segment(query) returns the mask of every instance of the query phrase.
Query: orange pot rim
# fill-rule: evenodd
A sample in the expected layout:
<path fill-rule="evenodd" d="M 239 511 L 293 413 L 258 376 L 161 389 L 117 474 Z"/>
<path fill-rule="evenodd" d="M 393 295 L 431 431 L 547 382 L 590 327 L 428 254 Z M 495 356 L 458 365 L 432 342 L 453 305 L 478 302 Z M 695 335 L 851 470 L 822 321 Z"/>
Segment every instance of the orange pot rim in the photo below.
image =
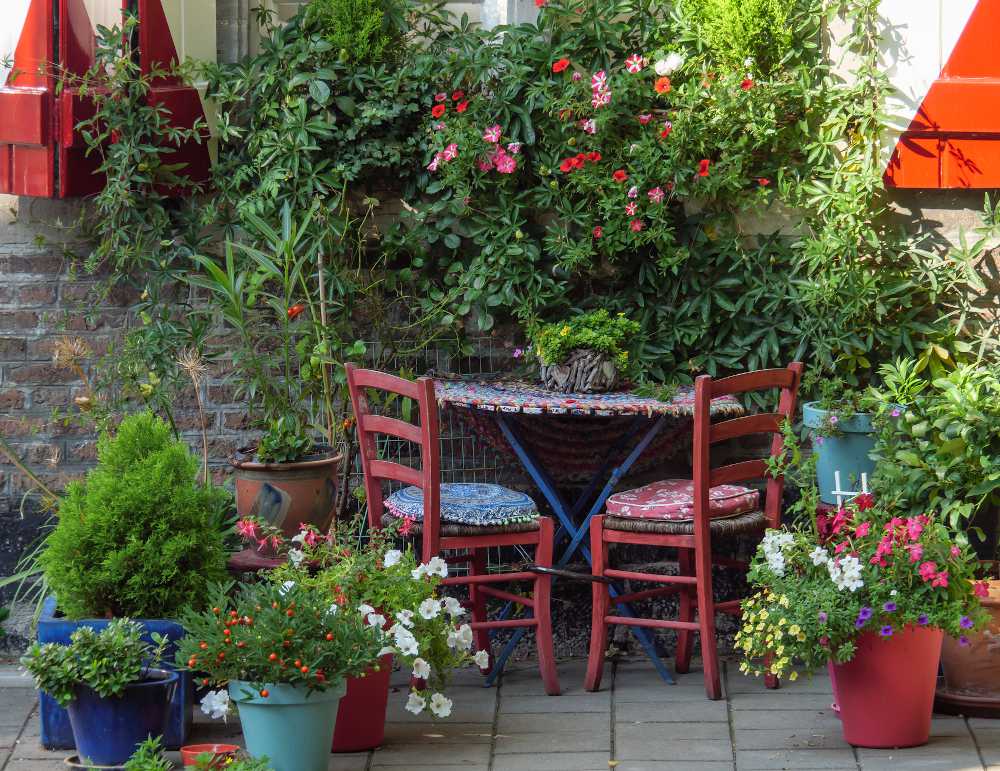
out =
<path fill-rule="evenodd" d="M 310 460 L 287 463 L 265 463 L 249 460 L 240 461 L 232 457 L 229 461 L 230 465 L 237 469 L 252 471 L 273 471 L 277 472 L 306 470 L 314 468 L 323 468 L 340 463 L 344 457 L 343 453 L 335 453 L 326 457 Z"/>

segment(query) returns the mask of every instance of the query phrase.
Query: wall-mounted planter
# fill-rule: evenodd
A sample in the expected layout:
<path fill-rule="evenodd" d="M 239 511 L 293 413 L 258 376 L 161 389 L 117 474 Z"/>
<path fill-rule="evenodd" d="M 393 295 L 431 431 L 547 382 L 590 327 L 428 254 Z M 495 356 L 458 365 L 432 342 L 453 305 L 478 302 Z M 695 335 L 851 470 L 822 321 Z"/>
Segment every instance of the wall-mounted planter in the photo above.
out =
<path fill-rule="evenodd" d="M 840 471 L 841 484 L 855 490 L 860 490 L 860 480 L 863 473 L 870 478 L 876 466 L 869 456 L 875 445 L 874 428 L 871 414 L 857 413 L 849 419 L 841 420 L 836 424 L 840 435 L 816 437 L 813 443 L 814 451 L 817 455 L 817 480 L 821 501 L 828 504 L 836 504 L 836 497 L 831 492 L 836 489 L 835 472 Z M 828 426 L 831 413 L 818 407 L 816 402 L 803 404 L 803 421 L 805 426 L 812 429 Z"/>
<path fill-rule="evenodd" d="M 167 726 L 164 736 L 165 746 L 170 749 L 177 749 L 186 742 L 192 721 L 193 689 L 192 678 L 189 672 L 181 672 L 170 703 Z M 76 747 L 68 713 L 46 694 L 40 693 L 41 743 L 47 749 L 72 749 Z M 77 628 L 85 626 L 100 630 L 108 625 L 109 619 L 69 620 L 57 615 L 56 598 L 50 597 L 45 600 L 38 626 L 38 641 L 43 644 L 48 643 L 69 644 L 71 635 Z M 171 670 L 176 647 L 173 643 L 184 636 L 184 629 L 180 624 L 171 621 L 154 619 L 146 620 L 136 619 L 145 629 L 144 640 L 151 642 L 151 633 L 159 633 L 172 642 L 167 647 L 164 660 L 159 666 Z"/>

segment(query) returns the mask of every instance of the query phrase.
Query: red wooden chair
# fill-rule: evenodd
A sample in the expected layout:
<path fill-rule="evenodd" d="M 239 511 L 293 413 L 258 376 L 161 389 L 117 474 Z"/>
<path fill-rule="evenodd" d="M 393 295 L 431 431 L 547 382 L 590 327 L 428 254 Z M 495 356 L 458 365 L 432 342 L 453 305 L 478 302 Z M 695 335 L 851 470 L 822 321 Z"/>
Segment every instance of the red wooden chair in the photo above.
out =
<path fill-rule="evenodd" d="M 766 460 L 756 459 L 711 468 L 710 445 L 726 440 L 762 433 L 773 434 L 770 453 L 774 457 L 782 450 L 781 425 L 793 416 L 803 365 L 797 361 L 786 368 L 750 372 L 716 380 L 707 375 L 697 378 L 695 388 L 693 456 L 693 480 L 667 480 L 609 497 L 605 515 L 593 517 L 590 528 L 594 576 L 664 585 L 611 598 L 607 583 L 594 581 L 592 630 L 585 686 L 589 691 L 600 688 L 609 625 L 629 624 L 653 629 L 678 629 L 676 672 L 688 672 L 694 631 L 699 632 L 707 696 L 714 700 L 722 697 L 715 632 L 715 613 L 739 613 L 741 599 L 714 603 L 711 570 L 713 563 L 732 565 L 735 560 L 712 556 L 712 540 L 728 535 L 761 534 L 767 527 L 779 527 L 783 479 L 766 477 Z M 609 567 L 609 545 L 613 543 L 674 547 L 679 553 L 679 574 L 675 576 L 624 571 Z M 710 400 L 716 397 L 780 387 L 777 411 L 710 423 Z M 612 603 L 629 603 L 673 593 L 679 594 L 679 616 L 677 620 L 626 617 L 611 612 Z M 759 504 L 759 491 L 732 483 L 767 479 L 763 508 Z M 770 681 L 768 687 L 777 687 L 777 681 Z"/>
<path fill-rule="evenodd" d="M 379 528 L 397 520 L 402 512 L 411 520 L 410 535 L 422 535 L 421 559 L 425 563 L 445 550 L 458 550 L 458 554 L 444 557 L 449 564 L 469 564 L 469 574 L 444 578 L 443 585 L 468 585 L 473 630 L 477 649 L 490 651 L 489 630 L 534 626 L 541 675 L 548 695 L 560 695 L 553 649 L 550 604 L 552 576 L 528 571 L 500 573 L 487 572 L 487 548 L 507 546 L 535 546 L 535 564 L 541 567 L 552 567 L 554 530 L 551 518 L 538 515 L 536 506 L 528 496 L 497 485 L 440 483 L 439 419 L 433 380 L 422 377 L 415 382 L 346 364 L 347 379 L 355 417 L 371 528 Z M 419 425 L 372 412 L 366 393 L 368 389 L 411 399 L 418 405 Z M 420 469 L 378 457 L 377 435 L 399 438 L 419 447 Z M 487 618 L 486 600 L 491 597 L 522 606 L 531 613 L 523 617 L 492 621 Z M 496 583 L 531 582 L 531 595 L 526 596 L 494 587 Z M 411 486 L 383 499 L 382 480 L 402 482 Z M 486 511 L 505 521 L 497 524 L 482 524 L 476 519 Z"/>

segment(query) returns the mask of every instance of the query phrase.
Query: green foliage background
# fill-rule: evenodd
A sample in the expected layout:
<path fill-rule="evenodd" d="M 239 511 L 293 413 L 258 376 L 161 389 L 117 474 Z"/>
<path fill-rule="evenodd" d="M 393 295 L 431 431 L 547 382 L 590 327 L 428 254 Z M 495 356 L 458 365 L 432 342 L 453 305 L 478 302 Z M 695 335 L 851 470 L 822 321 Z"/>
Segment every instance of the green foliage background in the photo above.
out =
<path fill-rule="evenodd" d="M 173 438 L 169 425 L 147 412 L 126 417 L 114 435 L 106 434 L 98 442 L 98 464 L 83 481 L 70 483 L 59 507 L 57 525 L 47 539 L 39 562 L 65 616 L 74 619 L 92 617 L 173 618 L 184 606 L 205 601 L 208 583 L 224 579 L 227 554 L 223 544 L 221 516 L 230 499 L 223 489 L 201 485 L 197 480 L 199 464 L 185 444 Z"/>

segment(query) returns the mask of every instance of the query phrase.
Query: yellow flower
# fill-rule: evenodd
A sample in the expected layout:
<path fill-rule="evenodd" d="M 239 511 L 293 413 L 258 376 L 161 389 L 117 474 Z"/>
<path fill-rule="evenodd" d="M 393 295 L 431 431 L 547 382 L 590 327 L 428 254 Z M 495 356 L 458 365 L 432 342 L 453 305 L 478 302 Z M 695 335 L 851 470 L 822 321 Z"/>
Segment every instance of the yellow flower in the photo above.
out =
<path fill-rule="evenodd" d="M 787 624 L 787 620 L 785 617 L 781 617 L 778 623 L 779 626 L 783 626 Z"/>
<path fill-rule="evenodd" d="M 779 604 L 783 607 L 788 608 L 790 603 L 786 595 L 782 595 L 779 600 Z"/>
<path fill-rule="evenodd" d="M 788 630 L 791 635 L 796 636 L 801 632 L 801 628 L 796 624 L 792 624 Z"/>
<path fill-rule="evenodd" d="M 760 612 L 760 617 L 762 620 L 766 620 L 769 616 L 768 610 L 764 609 L 763 608 Z"/>
<path fill-rule="evenodd" d="M 801 632 L 797 635 L 797 640 L 800 642 L 804 642 L 806 641 L 806 637 L 805 633 Z"/>
<path fill-rule="evenodd" d="M 628 357 L 628 353 L 629 352 L 625 351 L 621 353 L 621 357 L 624 359 L 627 359 Z"/>
<path fill-rule="evenodd" d="M 775 649 L 774 653 L 780 656 L 783 652 L 786 646 L 782 645 L 778 645 Z"/>
<path fill-rule="evenodd" d="M 789 673 L 788 678 L 790 681 L 794 681 L 798 679 L 798 673 L 797 671 L 793 671 Z"/>
<path fill-rule="evenodd" d="M 569 326 L 567 325 L 560 330 L 560 335 L 563 336 L 567 336 L 571 330 Z"/>

